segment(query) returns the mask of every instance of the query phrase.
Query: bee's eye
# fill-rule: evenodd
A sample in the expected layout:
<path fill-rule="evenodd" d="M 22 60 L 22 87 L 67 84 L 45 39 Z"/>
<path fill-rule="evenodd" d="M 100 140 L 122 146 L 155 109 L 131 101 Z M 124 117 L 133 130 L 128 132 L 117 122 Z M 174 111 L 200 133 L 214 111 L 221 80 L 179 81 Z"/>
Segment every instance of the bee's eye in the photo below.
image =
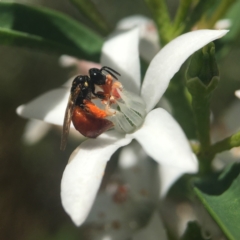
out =
<path fill-rule="evenodd" d="M 99 69 L 95 68 L 91 68 L 89 71 L 90 78 L 93 83 L 97 85 L 104 85 L 106 82 L 106 76 L 103 74 L 102 73 Z"/>

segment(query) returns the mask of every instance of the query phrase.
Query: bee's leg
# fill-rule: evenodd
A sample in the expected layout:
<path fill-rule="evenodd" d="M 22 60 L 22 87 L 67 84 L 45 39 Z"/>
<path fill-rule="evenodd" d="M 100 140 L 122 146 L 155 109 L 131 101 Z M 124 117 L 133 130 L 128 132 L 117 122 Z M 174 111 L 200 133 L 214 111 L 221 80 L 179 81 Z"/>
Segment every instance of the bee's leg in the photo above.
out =
<path fill-rule="evenodd" d="M 97 98 L 98 98 L 102 100 L 105 100 L 106 98 L 106 94 L 103 92 L 99 91 L 95 93 L 94 91 L 93 95 Z"/>

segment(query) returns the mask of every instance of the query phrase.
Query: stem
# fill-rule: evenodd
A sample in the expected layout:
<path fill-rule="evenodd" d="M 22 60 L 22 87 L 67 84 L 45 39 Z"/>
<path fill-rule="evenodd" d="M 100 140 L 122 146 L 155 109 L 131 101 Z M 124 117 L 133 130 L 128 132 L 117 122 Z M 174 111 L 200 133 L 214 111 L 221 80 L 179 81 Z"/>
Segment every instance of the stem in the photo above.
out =
<path fill-rule="evenodd" d="M 205 174 L 211 172 L 211 166 L 212 160 L 216 154 L 224 151 L 229 150 L 235 147 L 239 147 L 240 145 L 240 131 L 231 136 L 224 139 L 208 147 L 210 148 L 206 149 L 204 150 L 206 151 L 201 151 L 198 155 L 198 156 L 200 163 L 200 171 L 199 169 L 200 174 Z"/>
<path fill-rule="evenodd" d="M 198 2 L 189 16 L 185 28 L 183 32 L 186 32 L 191 31 L 191 30 L 194 26 L 201 18 L 204 13 L 205 12 L 206 12 L 209 7 L 214 3 L 214 0 L 200 0 Z"/>
<path fill-rule="evenodd" d="M 205 152 L 204 153 L 200 152 L 198 155 L 199 165 L 199 174 L 202 175 L 207 175 L 211 173 L 212 171 L 212 160 L 214 156 L 210 155 L 206 155 L 208 154 Z"/>
<path fill-rule="evenodd" d="M 192 0 L 180 0 L 180 4 L 175 17 L 173 25 L 173 32 L 174 36 L 176 36 L 176 32 L 178 33 L 177 35 L 180 35 L 184 29 L 183 23 L 184 24 L 187 17 L 188 12 L 191 4 L 192 2 Z"/>
<path fill-rule="evenodd" d="M 195 121 L 198 139 L 200 143 L 200 151 L 198 155 L 199 163 L 199 173 L 205 175 L 203 174 L 207 174 L 212 171 L 211 166 L 211 165 L 213 157 L 211 154 L 207 154 L 208 150 L 209 149 L 211 144 L 210 139 L 210 96 L 208 97 L 198 96 L 194 95 L 192 99 L 192 104 Z"/>
<path fill-rule="evenodd" d="M 207 92 L 204 93 L 202 83 L 196 79 L 192 82 L 194 86 L 195 84 L 195 89 L 193 88 L 188 88 L 191 92 L 192 96 L 192 107 L 194 115 L 195 122 L 197 133 L 198 139 L 200 143 L 200 151 L 198 155 L 199 163 L 200 171 L 199 169 L 200 174 L 206 174 L 210 172 L 211 170 L 211 164 L 213 157 L 211 154 L 209 156 L 208 152 L 211 143 L 210 140 L 210 102 L 211 94 L 207 94 Z M 189 83 L 188 86 L 190 86 L 191 87 Z"/>
<path fill-rule="evenodd" d="M 214 155 L 221 152 L 228 150 L 229 150 L 235 147 L 239 147 L 240 145 L 240 131 L 231 136 L 224 139 L 212 145 L 207 151 L 208 154 L 210 155 Z"/>
<path fill-rule="evenodd" d="M 200 142 L 201 146 L 201 151 L 205 152 L 207 148 L 208 149 L 210 145 L 210 133 L 209 135 L 210 129 L 210 108 L 209 99 L 205 98 L 199 98 L 197 99 L 193 98 L 192 103 L 195 119 L 195 123 L 196 125 L 198 138 Z"/>
<path fill-rule="evenodd" d="M 172 27 L 171 21 L 169 13 L 165 0 L 145 0 L 145 1 L 149 8 L 152 13 L 157 25 L 159 35 L 161 40 L 161 44 L 162 46 L 169 42 L 171 39 L 170 34 Z"/>
<path fill-rule="evenodd" d="M 227 0 L 223 1 L 220 1 L 220 3 L 216 10 L 214 12 L 212 16 L 208 18 L 209 17 L 204 17 L 204 20 L 199 24 L 199 28 L 213 28 L 216 22 L 223 17 L 228 10 L 229 8 L 236 0 Z"/>
<path fill-rule="evenodd" d="M 194 77 L 196 78 L 190 78 L 187 82 L 187 86 L 189 91 L 192 96 L 192 108 L 196 127 L 198 139 L 201 145 L 200 150 L 203 154 L 204 153 L 209 149 L 210 145 L 210 105 L 211 93 L 216 86 L 218 82 L 219 78 L 217 77 L 213 77 L 211 81 L 207 86 L 198 77 Z M 204 74 L 202 78 L 204 79 Z"/>

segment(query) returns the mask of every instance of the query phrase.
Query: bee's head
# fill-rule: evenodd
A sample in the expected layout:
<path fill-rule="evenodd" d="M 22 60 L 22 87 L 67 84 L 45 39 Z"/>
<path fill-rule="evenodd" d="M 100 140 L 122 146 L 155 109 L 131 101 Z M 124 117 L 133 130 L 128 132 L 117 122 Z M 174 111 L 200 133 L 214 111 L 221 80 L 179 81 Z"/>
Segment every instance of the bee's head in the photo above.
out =
<path fill-rule="evenodd" d="M 106 77 L 102 72 L 100 69 L 95 68 L 91 68 L 89 71 L 89 75 L 91 80 L 93 84 L 100 85 L 104 85 L 106 82 Z"/>

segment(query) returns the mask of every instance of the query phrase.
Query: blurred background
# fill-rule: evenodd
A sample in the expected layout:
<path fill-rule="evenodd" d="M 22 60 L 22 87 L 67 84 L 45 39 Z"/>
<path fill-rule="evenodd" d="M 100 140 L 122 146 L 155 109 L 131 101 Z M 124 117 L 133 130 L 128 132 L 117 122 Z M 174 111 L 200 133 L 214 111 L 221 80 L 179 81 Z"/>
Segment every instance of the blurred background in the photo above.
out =
<path fill-rule="evenodd" d="M 60 197 L 60 182 L 63 171 L 71 153 L 78 145 L 78 141 L 70 140 L 67 150 L 63 152 L 59 151 L 61 128 L 53 126 L 44 138 L 34 144 L 28 144 L 22 139 L 27 120 L 20 118 L 16 113 L 16 108 L 20 105 L 26 103 L 42 93 L 54 88 L 58 87 L 71 77 L 72 68 L 60 68 L 58 56 L 16 47 L 0 46 L 0 110 L 1 114 L 0 123 L 0 222 L 0 239 L 6 240 L 51 239 L 57 240 L 64 239 L 87 239 L 81 229 L 75 227 L 61 206 Z M 240 88 L 240 43 L 236 40 L 219 61 L 219 65 L 221 76 L 221 81 L 213 96 L 212 107 L 214 118 L 214 127 L 219 129 L 222 124 L 221 119 L 233 103 L 238 101 L 234 95 L 234 91 Z M 130 15 L 139 14 L 150 16 L 143 0 L 94 0 L 98 8 L 113 26 L 122 18 Z M 17 0 L 16 2 L 51 8 L 62 12 L 94 29 L 93 25 L 84 18 L 71 4 L 68 0 Z M 174 14 L 178 4 L 178 0 L 172 0 L 168 2 L 170 11 Z"/>

